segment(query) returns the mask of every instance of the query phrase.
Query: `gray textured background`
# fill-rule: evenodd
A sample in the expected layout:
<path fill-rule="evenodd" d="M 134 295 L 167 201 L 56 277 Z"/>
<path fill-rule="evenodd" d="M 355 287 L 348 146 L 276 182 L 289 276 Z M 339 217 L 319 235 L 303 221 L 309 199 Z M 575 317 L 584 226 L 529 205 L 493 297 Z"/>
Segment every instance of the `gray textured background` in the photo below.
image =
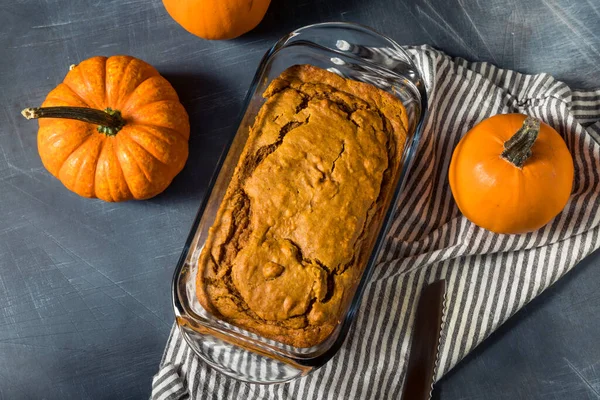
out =
<path fill-rule="evenodd" d="M 489 62 L 523 72 L 548 72 L 575 87 L 600 86 L 600 4 L 598 0 L 480 0 L 475 1 L 315 0 L 274 0 L 264 21 L 254 32 L 234 41 L 208 42 L 190 35 L 171 20 L 158 0 L 28 0 L 0 2 L 0 337 L 0 399 L 134 399 L 146 397 L 173 319 L 170 303 L 171 274 L 219 154 L 234 128 L 244 95 L 261 56 L 280 36 L 304 24 L 333 20 L 359 22 L 373 27 L 404 44 L 430 44 L 451 54 Z M 191 117 L 190 158 L 186 167 L 165 193 L 150 201 L 110 204 L 81 198 L 69 192 L 41 166 L 36 147 L 36 123 L 24 121 L 18 111 L 27 106 L 39 105 L 45 96 L 64 77 L 69 65 L 94 55 L 110 55 L 127 53 L 150 62 L 173 83 Z M 600 255 L 596 254 L 580 264 L 574 271 L 512 319 L 445 378 L 435 389 L 438 399 L 600 399 Z"/>

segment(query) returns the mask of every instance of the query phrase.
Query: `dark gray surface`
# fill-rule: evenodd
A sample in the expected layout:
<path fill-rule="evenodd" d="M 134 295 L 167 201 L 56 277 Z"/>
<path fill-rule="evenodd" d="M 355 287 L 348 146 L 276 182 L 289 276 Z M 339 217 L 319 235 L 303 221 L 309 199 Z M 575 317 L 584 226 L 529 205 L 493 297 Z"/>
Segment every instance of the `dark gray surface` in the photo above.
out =
<path fill-rule="evenodd" d="M 372 26 L 403 44 L 431 44 L 450 53 L 530 73 L 546 71 L 576 87 L 600 85 L 600 5 L 597 0 L 473 1 L 316 0 L 274 1 L 264 21 L 255 31 L 233 42 L 206 42 L 187 33 L 170 19 L 158 0 L 109 1 L 2 1 L 0 5 L 0 272 L 0 398 L 5 399 L 98 399 L 145 398 L 149 395 L 151 377 L 155 371 L 172 322 L 169 290 L 172 271 L 221 149 L 234 130 L 242 99 L 262 54 L 282 35 L 301 25 L 329 20 L 352 21 Z M 165 193 L 150 201 L 113 204 L 80 198 L 64 189 L 42 166 L 36 150 L 36 124 L 20 118 L 20 109 L 41 103 L 47 92 L 63 79 L 69 65 L 94 55 L 135 55 L 153 64 L 173 83 L 191 117 L 190 158 L 186 167 Z M 447 376 L 435 389 L 438 399 L 600 399 L 600 294 L 600 255 L 595 255 L 521 312 Z"/>

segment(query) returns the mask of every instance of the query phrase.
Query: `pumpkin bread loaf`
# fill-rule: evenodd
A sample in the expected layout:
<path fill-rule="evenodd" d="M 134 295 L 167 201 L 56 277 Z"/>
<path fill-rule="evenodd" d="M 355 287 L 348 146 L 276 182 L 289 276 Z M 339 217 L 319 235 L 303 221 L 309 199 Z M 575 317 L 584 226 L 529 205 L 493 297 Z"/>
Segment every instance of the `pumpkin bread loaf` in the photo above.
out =
<path fill-rule="evenodd" d="M 391 196 L 400 168 L 400 160 L 407 136 L 406 110 L 397 98 L 371 85 L 343 78 L 335 74 L 310 65 L 298 65 L 288 69 L 270 84 L 263 95 L 266 99 L 249 133 L 249 137 L 200 257 L 197 279 L 197 295 L 202 305 L 212 313 L 226 321 L 274 340 L 297 347 L 311 347 L 324 341 L 339 322 L 359 280 L 377 234 L 377 230 Z"/>

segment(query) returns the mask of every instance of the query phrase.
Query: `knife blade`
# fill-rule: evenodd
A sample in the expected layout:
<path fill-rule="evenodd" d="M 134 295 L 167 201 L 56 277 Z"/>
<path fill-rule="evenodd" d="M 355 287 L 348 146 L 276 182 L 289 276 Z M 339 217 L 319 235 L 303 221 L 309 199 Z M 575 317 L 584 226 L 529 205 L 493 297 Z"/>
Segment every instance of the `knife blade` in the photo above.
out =
<path fill-rule="evenodd" d="M 440 280 L 430 284 L 424 288 L 418 302 L 414 325 L 412 342 L 402 395 L 403 400 L 427 400 L 431 399 L 438 359 L 438 354 L 445 313 L 446 280 Z"/>

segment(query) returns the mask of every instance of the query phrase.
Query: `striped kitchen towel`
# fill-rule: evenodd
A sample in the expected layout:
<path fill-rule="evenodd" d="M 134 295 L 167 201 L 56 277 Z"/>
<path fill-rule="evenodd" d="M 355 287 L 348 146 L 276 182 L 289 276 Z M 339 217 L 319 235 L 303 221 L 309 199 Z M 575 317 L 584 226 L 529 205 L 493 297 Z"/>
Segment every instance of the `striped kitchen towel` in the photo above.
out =
<path fill-rule="evenodd" d="M 526 75 L 498 68 L 488 63 L 472 63 L 459 58 L 451 58 L 429 47 L 407 48 L 424 77 L 429 98 L 429 110 L 418 151 L 388 238 L 352 329 L 339 353 L 321 369 L 308 376 L 287 384 L 265 386 L 242 383 L 215 372 L 196 357 L 182 339 L 177 329 L 173 329 L 158 373 L 153 380 L 152 399 L 398 399 L 402 389 L 417 296 L 428 282 L 445 278 L 448 284 L 446 317 L 439 357 L 438 379 L 517 311 L 551 285 L 600 245 L 600 91 L 576 91 L 546 74 Z M 565 210 L 547 226 L 537 232 L 521 235 L 497 235 L 476 227 L 461 215 L 452 197 L 446 176 L 453 149 L 463 134 L 480 121 L 494 114 L 511 112 L 530 114 L 550 124 L 563 136 L 574 158 L 575 178 L 572 196 Z"/>

